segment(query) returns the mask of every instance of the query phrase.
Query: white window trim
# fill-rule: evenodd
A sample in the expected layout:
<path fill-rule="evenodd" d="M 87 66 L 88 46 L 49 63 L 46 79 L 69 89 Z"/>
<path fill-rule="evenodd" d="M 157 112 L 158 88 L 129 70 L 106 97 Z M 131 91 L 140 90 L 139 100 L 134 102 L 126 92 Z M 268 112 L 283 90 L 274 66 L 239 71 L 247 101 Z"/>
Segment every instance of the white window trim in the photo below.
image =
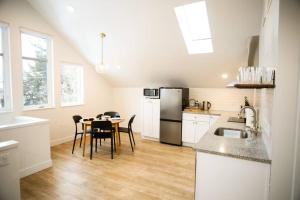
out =
<path fill-rule="evenodd" d="M 213 53 L 214 51 L 211 30 L 208 17 L 207 5 L 205 0 L 200 0 L 200 1 L 178 6 L 174 8 L 176 18 L 180 28 L 186 47 L 188 54 L 192 55 L 195 54 L 200 54 Z M 198 3 L 201 2 L 205 4 L 206 8 L 208 24 L 208 27 L 210 35 L 208 37 L 195 39 L 192 38 L 187 19 L 184 14 L 184 6 L 192 4 Z M 204 49 L 198 48 L 203 45 L 204 45 L 205 42 L 210 44 L 211 49 Z"/>
<path fill-rule="evenodd" d="M 40 105 L 38 105 L 24 106 L 24 94 L 22 89 L 22 92 L 23 93 L 22 97 L 23 111 L 38 110 L 44 109 L 55 108 L 54 91 L 54 76 L 53 57 L 53 40 L 51 36 L 33 31 L 22 28 L 20 30 L 20 44 L 22 44 L 22 40 L 21 35 L 22 33 L 42 38 L 47 40 L 47 72 L 48 98 L 48 104 Z M 21 61 L 23 60 L 22 51 L 21 53 Z M 22 69 L 23 71 L 23 67 L 22 65 Z M 23 82 L 22 80 L 22 84 L 23 86 Z"/>
<path fill-rule="evenodd" d="M 12 86 L 11 70 L 11 66 L 10 47 L 10 32 L 9 25 L 5 23 L 0 22 L 0 26 L 5 28 L 5 31 L 3 35 L 3 48 L 5 52 L 4 53 L 3 58 L 4 64 L 3 62 L 4 68 L 3 74 L 4 84 L 4 96 L 5 106 L 6 104 L 5 108 L 0 110 L 0 114 L 5 113 L 13 112 L 13 103 L 12 90 L 11 86 Z"/>
<path fill-rule="evenodd" d="M 80 102 L 79 102 L 73 103 L 75 102 L 69 103 L 63 103 L 62 100 L 62 92 L 60 92 L 61 102 L 60 100 L 61 104 L 60 106 L 63 107 L 68 107 L 81 106 L 85 104 L 85 98 L 84 81 L 84 69 L 83 65 L 69 62 L 62 62 L 60 66 L 61 66 L 60 71 L 60 79 L 61 77 L 61 70 L 63 65 L 70 65 L 80 67 L 82 70 L 82 76 L 81 80 L 82 84 L 81 86 L 82 92 L 82 98 Z M 60 82 L 61 84 L 61 81 Z"/>

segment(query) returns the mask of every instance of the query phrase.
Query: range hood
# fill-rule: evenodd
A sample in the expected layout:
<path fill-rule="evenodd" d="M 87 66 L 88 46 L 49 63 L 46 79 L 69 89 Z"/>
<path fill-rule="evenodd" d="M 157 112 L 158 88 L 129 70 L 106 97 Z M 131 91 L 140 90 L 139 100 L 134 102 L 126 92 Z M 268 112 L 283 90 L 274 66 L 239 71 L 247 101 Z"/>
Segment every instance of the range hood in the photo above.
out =
<path fill-rule="evenodd" d="M 249 39 L 248 51 L 247 62 L 247 66 L 258 66 L 259 62 L 259 36 L 257 35 L 253 36 Z"/>

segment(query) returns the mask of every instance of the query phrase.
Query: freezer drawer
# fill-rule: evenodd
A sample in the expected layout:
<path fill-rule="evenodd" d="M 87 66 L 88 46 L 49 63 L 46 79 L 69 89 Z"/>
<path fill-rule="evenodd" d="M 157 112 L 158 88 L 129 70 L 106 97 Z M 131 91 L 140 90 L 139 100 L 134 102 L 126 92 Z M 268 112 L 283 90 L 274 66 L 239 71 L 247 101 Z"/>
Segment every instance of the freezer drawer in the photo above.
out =
<path fill-rule="evenodd" d="M 182 122 L 180 121 L 173 121 L 161 120 L 160 123 L 160 142 L 165 143 L 177 145 L 182 145 L 182 131 L 181 133 L 182 127 Z"/>

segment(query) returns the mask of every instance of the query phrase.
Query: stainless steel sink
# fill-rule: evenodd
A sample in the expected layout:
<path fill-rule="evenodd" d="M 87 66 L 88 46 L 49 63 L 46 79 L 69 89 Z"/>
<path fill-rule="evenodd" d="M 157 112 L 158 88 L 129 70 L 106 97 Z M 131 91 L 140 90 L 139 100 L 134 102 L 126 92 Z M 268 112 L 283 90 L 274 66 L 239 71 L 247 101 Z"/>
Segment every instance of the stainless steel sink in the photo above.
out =
<path fill-rule="evenodd" d="M 216 129 L 214 133 L 215 135 L 220 136 L 231 138 L 244 139 L 248 138 L 248 133 L 245 131 L 241 129 L 237 129 L 227 128 L 219 127 L 221 128 Z"/>

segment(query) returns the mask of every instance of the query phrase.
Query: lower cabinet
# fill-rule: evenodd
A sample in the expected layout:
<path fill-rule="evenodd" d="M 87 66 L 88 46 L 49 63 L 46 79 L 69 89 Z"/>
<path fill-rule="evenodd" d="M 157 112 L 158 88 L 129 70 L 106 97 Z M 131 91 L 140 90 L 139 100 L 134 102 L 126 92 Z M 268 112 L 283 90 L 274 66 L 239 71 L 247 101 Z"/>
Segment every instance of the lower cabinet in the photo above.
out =
<path fill-rule="evenodd" d="M 205 115 L 197 114 L 183 113 L 182 132 L 182 139 L 183 145 L 188 146 L 193 146 L 193 144 L 197 143 L 200 139 L 209 129 L 212 124 L 217 120 L 218 116 Z"/>
<path fill-rule="evenodd" d="M 196 174 L 195 197 L 196 200 L 220 200 L 218 199 L 227 200 L 267 200 L 269 193 L 270 169 L 270 164 L 246 160 L 212 154 L 197 152 L 196 161 Z"/>
<path fill-rule="evenodd" d="M 160 138 L 159 137 L 160 117 L 160 100 L 158 99 L 146 99 L 145 97 L 143 104 L 143 121 L 142 136 L 145 137 L 156 139 Z"/>

